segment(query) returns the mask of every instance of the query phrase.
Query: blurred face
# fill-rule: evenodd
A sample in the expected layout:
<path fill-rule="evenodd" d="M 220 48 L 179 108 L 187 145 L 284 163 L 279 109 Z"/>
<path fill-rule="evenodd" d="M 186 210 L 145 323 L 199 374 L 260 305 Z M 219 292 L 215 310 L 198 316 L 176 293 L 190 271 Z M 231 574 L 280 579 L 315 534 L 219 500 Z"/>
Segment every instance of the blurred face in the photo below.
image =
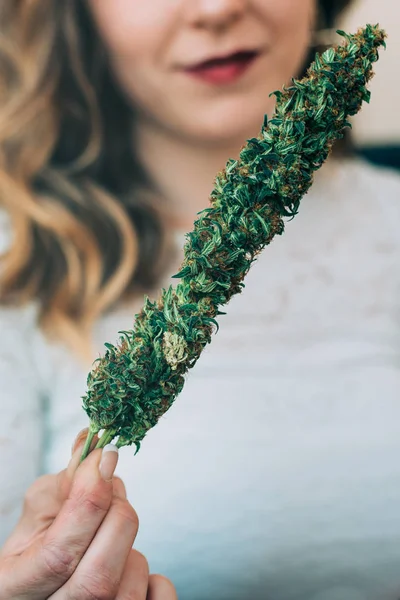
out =
<path fill-rule="evenodd" d="M 94 18 L 108 51 L 116 79 L 137 110 L 140 118 L 181 138 L 204 143 L 224 143 L 259 130 L 263 114 L 272 112 L 274 100 L 268 97 L 269 93 L 280 88 L 299 72 L 306 55 L 315 18 L 316 0 L 88 0 Z"/>

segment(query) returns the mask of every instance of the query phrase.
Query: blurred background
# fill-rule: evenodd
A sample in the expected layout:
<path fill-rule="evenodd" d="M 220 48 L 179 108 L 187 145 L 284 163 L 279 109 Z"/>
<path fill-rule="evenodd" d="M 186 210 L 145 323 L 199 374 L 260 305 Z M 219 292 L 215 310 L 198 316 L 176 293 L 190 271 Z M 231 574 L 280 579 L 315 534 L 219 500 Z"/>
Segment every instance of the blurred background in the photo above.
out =
<path fill-rule="evenodd" d="M 388 32 L 387 51 L 380 54 L 380 59 L 375 68 L 376 76 L 370 85 L 372 100 L 370 105 L 365 105 L 353 123 L 353 136 L 357 152 L 376 163 L 395 167 L 400 170 L 400 80 L 399 76 L 400 54 L 400 0 L 359 0 L 344 16 L 341 28 L 350 32 L 356 31 L 358 27 L 367 23 L 379 24 Z"/>

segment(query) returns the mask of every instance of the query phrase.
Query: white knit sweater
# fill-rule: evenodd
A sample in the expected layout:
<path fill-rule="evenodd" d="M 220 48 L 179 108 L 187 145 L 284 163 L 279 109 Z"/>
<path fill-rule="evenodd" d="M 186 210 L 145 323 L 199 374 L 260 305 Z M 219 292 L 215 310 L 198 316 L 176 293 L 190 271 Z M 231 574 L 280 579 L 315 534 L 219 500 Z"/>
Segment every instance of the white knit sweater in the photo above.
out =
<path fill-rule="evenodd" d="M 183 392 L 159 424 L 146 437 L 136 458 L 133 448 L 123 448 L 117 473 L 126 483 L 129 498 L 139 515 L 140 529 L 135 546 L 148 557 L 151 571 L 164 573 L 174 581 L 181 600 L 398 600 L 400 589 L 400 176 L 354 160 L 325 166 L 296 217 L 262 254 L 247 276 L 245 291 L 230 301 L 217 334 L 187 378 Z M 11 531 L 19 515 L 25 490 L 39 474 L 65 468 L 75 434 L 88 423 L 80 398 L 86 390 L 86 369 L 59 344 L 49 344 L 37 327 L 35 304 L 22 309 L 1 309 L 0 388 L 0 544 Z M 118 330 L 130 328 L 138 307 L 105 316 L 96 326 L 97 351 L 103 353 L 105 341 L 116 342 Z M 10 243 L 7 220 L 3 218 L 2 245 Z"/>

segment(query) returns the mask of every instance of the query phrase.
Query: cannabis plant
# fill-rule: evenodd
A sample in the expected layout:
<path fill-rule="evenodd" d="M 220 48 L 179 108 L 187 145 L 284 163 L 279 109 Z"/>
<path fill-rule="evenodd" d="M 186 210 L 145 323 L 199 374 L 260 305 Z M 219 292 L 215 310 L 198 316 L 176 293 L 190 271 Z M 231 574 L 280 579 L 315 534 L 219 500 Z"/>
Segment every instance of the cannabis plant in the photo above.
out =
<path fill-rule="evenodd" d="M 378 48 L 385 45 L 385 33 L 377 26 L 368 25 L 354 35 L 338 32 L 344 39 L 344 43 L 317 56 L 302 80 L 293 80 L 291 85 L 273 93 L 276 97 L 275 112 L 269 121 L 266 115 L 258 137 L 248 140 L 241 150 L 239 160 L 229 160 L 225 168 L 217 174 L 209 205 L 200 213 L 192 231 L 186 235 L 184 258 L 180 271 L 175 276 L 179 281 L 176 286 L 162 289 L 159 299 L 153 302 L 146 296 L 143 308 L 135 317 L 133 330 L 121 331 L 118 346 L 106 342 L 106 355 L 96 360 L 87 380 L 88 391 L 83 398 L 83 406 L 90 419 L 89 433 L 81 459 L 89 452 L 94 435 L 104 429 L 96 447 L 102 447 L 113 440 L 118 447 L 135 444 L 137 452 L 144 437 L 170 407 L 183 387 L 185 373 L 194 366 L 218 325 L 216 318 L 224 313 L 219 309 L 244 288 L 243 279 L 263 248 L 284 231 L 284 219 L 295 217 L 301 199 L 311 186 L 314 172 L 322 166 L 336 140 L 343 137 L 345 128 L 349 126 L 348 117 L 357 113 L 363 101 L 369 101 L 370 93 L 365 87 L 373 74 L 372 65 L 378 58 Z"/>

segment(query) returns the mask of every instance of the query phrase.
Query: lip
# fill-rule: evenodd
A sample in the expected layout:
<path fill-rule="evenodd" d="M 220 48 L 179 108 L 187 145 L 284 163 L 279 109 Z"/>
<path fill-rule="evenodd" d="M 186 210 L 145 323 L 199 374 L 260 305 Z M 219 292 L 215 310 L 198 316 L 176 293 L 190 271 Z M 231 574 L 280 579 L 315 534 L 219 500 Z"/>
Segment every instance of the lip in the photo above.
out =
<path fill-rule="evenodd" d="M 188 67 L 184 67 L 183 71 L 190 76 L 210 84 L 217 85 L 222 85 L 232 83 L 240 78 L 256 60 L 261 55 L 259 50 L 247 50 L 240 49 L 221 56 L 215 56 Z"/>
<path fill-rule="evenodd" d="M 258 54 L 261 50 L 258 48 L 237 48 L 223 54 L 210 56 L 195 63 L 187 65 L 183 68 L 186 70 L 190 70 L 200 68 L 206 65 L 211 62 L 218 61 L 223 61 L 228 59 L 235 55 L 244 54 Z"/>

